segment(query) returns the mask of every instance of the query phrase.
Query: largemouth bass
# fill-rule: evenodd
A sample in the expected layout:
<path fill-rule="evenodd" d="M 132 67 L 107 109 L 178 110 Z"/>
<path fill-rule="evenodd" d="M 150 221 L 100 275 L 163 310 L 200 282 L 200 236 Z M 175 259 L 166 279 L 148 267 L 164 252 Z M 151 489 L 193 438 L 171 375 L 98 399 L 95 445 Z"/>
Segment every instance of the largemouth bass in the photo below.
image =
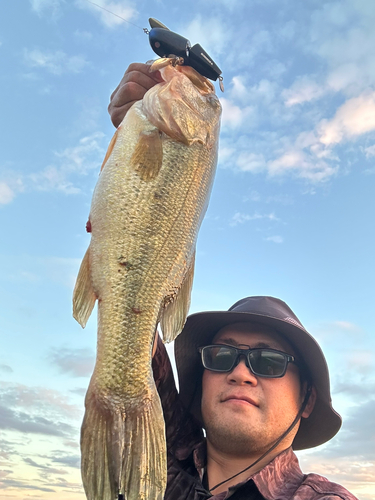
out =
<path fill-rule="evenodd" d="M 73 297 L 73 315 L 84 328 L 97 299 L 98 303 L 98 333 L 96 362 L 85 400 L 85 413 L 81 433 L 82 479 L 88 500 L 162 500 L 166 485 L 166 447 L 163 415 L 151 368 L 152 350 L 156 329 L 159 322 L 166 342 L 172 341 L 182 330 L 188 312 L 193 275 L 197 234 L 207 206 L 216 167 L 221 106 L 210 82 L 190 68 L 169 65 L 160 69 L 164 81 L 148 91 L 142 100 L 131 107 L 112 139 L 93 196 L 88 225 L 91 232 L 91 241 L 79 271 Z"/>

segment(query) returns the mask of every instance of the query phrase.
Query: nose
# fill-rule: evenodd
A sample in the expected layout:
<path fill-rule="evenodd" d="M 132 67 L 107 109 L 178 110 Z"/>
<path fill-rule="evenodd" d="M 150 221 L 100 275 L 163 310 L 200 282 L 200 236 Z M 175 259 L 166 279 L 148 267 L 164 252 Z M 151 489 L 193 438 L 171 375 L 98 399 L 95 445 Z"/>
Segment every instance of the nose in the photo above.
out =
<path fill-rule="evenodd" d="M 257 378 L 247 366 L 245 360 L 243 356 L 241 356 L 239 363 L 234 367 L 232 371 L 227 374 L 227 379 L 228 383 L 232 384 L 247 385 L 253 385 L 253 386 L 257 385 Z"/>

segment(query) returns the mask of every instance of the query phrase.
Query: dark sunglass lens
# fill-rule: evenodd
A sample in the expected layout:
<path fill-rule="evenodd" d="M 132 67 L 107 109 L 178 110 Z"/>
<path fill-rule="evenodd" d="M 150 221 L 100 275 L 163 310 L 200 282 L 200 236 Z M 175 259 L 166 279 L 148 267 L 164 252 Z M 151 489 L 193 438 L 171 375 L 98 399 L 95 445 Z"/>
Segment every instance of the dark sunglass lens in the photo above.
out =
<path fill-rule="evenodd" d="M 204 366 L 209 369 L 217 371 L 230 371 L 232 368 L 236 358 L 236 351 L 228 347 L 218 346 L 206 346 L 202 351 L 202 358 Z"/>
<path fill-rule="evenodd" d="M 281 353 L 265 350 L 258 350 L 252 351 L 249 355 L 249 362 L 255 374 L 272 377 L 276 377 L 281 376 L 285 372 L 286 364 L 286 357 Z"/>

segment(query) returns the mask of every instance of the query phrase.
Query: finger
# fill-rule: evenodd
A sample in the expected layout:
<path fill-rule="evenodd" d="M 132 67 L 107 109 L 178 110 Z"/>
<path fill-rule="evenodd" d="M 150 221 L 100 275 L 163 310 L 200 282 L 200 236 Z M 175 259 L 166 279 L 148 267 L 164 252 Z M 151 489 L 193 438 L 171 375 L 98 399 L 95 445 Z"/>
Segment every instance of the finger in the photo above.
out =
<path fill-rule="evenodd" d="M 130 102 L 123 106 L 114 108 L 113 109 L 109 109 L 111 120 L 113 124 L 116 128 L 120 125 L 123 119 L 127 112 L 134 103 L 138 101 L 139 100 L 135 100 Z"/>
<path fill-rule="evenodd" d="M 159 71 L 150 72 L 150 64 L 137 63 L 133 63 L 131 64 L 130 64 L 126 71 L 124 76 L 129 73 L 134 72 L 142 73 L 147 76 L 159 82 L 163 80 L 162 79 Z"/>
<path fill-rule="evenodd" d="M 116 94 L 119 88 L 123 86 L 126 82 L 132 81 L 139 84 L 147 89 L 147 90 L 157 83 L 159 83 L 163 81 L 159 70 L 151 73 L 149 71 L 150 65 L 146 64 L 136 63 L 132 63 L 127 69 L 121 81 L 112 94 L 111 98 Z"/>
<path fill-rule="evenodd" d="M 142 99 L 148 89 L 141 85 L 135 82 L 128 82 L 121 86 L 111 100 L 110 107 L 121 107 L 127 104 L 128 102 Z"/>

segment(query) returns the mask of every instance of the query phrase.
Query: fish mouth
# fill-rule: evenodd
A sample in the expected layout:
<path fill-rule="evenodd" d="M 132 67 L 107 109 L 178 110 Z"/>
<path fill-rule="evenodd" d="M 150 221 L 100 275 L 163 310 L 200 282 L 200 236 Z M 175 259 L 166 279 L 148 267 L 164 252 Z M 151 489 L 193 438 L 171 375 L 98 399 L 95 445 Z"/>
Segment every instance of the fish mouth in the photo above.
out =
<path fill-rule="evenodd" d="M 259 406 L 256 401 L 255 401 L 251 398 L 245 395 L 240 395 L 230 394 L 232 395 L 228 395 L 223 398 L 222 398 L 221 402 L 224 403 L 228 401 L 234 401 L 243 402 L 251 405 L 256 407 L 260 407 Z"/>

